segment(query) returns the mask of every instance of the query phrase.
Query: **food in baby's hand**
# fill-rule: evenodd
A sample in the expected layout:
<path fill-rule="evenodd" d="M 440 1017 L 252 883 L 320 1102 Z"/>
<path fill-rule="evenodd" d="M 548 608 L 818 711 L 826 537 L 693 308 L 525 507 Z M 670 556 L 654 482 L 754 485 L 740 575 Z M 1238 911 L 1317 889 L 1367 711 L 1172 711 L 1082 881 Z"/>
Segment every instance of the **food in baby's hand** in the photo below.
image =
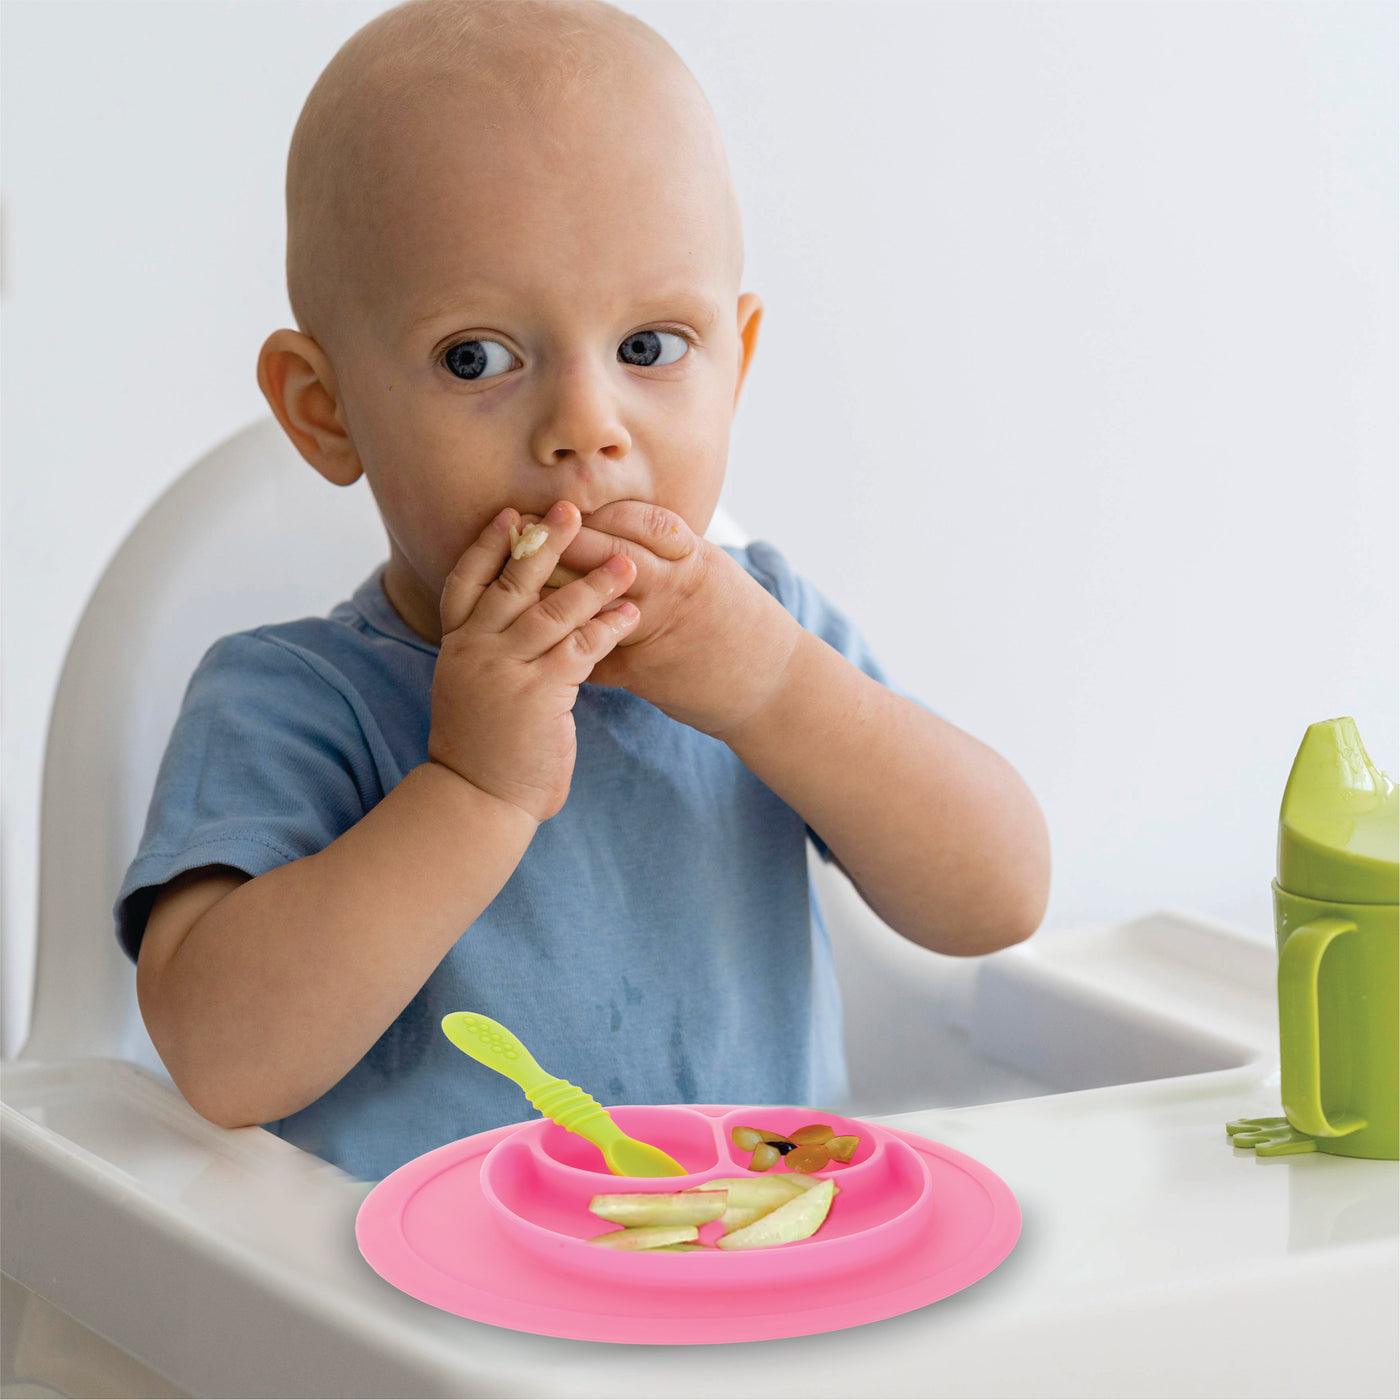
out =
<path fill-rule="evenodd" d="M 511 552 L 512 558 L 517 559 L 528 557 L 538 551 L 548 539 L 548 530 L 543 524 L 532 523 L 525 526 L 523 532 L 513 525 L 510 528 Z M 585 576 L 581 573 L 558 563 L 543 586 L 547 588 L 559 588 Z"/>
<path fill-rule="evenodd" d="M 693 1225 L 670 1225 L 626 1228 L 594 1237 L 586 1242 L 620 1250 L 648 1250 L 698 1240 L 698 1228 Z"/>
<path fill-rule="evenodd" d="M 808 1238 L 818 1230 L 826 1218 L 836 1189 L 836 1182 L 827 1179 L 763 1216 L 748 1226 L 724 1235 L 717 1243 L 721 1250 L 737 1250 L 783 1244 Z"/>
<path fill-rule="evenodd" d="M 550 588 L 560 588 L 585 576 L 584 575 L 559 563 L 555 568 L 543 587 Z"/>
<path fill-rule="evenodd" d="M 592 1196 L 588 1210 L 604 1219 L 626 1226 L 698 1225 L 720 1218 L 728 1202 L 724 1189 L 672 1193 L 605 1194 Z"/>
<path fill-rule="evenodd" d="M 548 529 L 543 524 L 532 523 L 526 525 L 523 531 L 519 530 L 513 524 L 510 528 L 511 552 L 512 558 L 519 559 L 527 557 L 538 551 L 548 540 Z"/>

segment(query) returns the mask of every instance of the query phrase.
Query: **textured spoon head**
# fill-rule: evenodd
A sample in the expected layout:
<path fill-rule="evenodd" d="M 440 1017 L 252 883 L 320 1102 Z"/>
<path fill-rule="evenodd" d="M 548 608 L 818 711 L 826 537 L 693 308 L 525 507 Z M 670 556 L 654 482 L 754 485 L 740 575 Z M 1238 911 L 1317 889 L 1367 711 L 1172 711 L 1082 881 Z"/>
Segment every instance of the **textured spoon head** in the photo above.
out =
<path fill-rule="evenodd" d="M 627 1137 L 620 1137 L 601 1149 L 610 1170 L 616 1175 L 636 1177 L 657 1177 L 685 1175 L 688 1170 L 659 1148 Z"/>

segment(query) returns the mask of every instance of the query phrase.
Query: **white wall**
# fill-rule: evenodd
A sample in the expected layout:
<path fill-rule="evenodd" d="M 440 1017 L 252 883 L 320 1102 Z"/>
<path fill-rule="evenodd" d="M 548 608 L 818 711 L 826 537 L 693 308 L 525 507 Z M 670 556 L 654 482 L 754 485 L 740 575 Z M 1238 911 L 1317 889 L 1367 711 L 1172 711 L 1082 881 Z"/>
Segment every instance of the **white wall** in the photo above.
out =
<path fill-rule="evenodd" d="M 1048 928 L 1123 918 L 1170 903 L 1267 934 L 1276 812 L 1291 758 L 1310 721 L 1354 714 L 1375 759 L 1394 775 L 1397 761 L 1396 8 L 1388 3 L 899 3 L 895 0 L 635 0 L 629 7 L 668 38 L 706 87 L 725 131 L 747 224 L 747 286 L 767 302 L 760 350 L 736 423 L 727 504 L 857 620 L 899 681 L 1010 758 L 1042 799 L 1057 858 Z M 290 322 L 281 273 L 286 142 L 306 92 L 339 43 L 385 4 L 354 1 L 10 3 L 3 7 L 4 614 L 4 1053 L 16 1053 L 27 1023 L 35 892 L 38 782 L 48 712 L 67 641 L 92 587 L 125 532 L 191 459 L 266 409 L 253 379 L 256 351 L 270 329 Z M 913 525 L 917 542 L 886 554 L 885 529 Z"/>

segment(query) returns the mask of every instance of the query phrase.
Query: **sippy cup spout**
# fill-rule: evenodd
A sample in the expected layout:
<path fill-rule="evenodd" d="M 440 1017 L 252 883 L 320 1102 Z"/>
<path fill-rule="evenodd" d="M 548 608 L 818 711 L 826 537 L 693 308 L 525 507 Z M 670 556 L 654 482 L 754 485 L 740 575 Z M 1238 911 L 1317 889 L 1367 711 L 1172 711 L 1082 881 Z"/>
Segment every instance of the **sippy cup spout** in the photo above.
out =
<path fill-rule="evenodd" d="M 1361 904 L 1395 904 L 1400 897 L 1400 866 L 1396 859 L 1400 841 L 1400 793 L 1390 778 L 1372 763 L 1351 716 L 1310 724 L 1295 758 L 1282 801 L 1278 845 L 1278 886 L 1288 893 L 1316 900 Z"/>

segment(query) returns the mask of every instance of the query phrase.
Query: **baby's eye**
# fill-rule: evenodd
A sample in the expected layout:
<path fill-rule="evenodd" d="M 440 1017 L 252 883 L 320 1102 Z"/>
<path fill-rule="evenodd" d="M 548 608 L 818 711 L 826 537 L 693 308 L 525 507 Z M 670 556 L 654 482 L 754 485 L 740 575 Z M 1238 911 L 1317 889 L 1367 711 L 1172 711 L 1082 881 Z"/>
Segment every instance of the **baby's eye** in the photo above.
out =
<path fill-rule="evenodd" d="M 670 364 L 682 357 L 688 347 L 688 341 L 678 334 L 664 331 L 647 330 L 631 334 L 619 347 L 619 356 L 625 363 L 645 367 Z M 671 351 L 660 343 L 664 340 L 674 341 L 677 348 Z"/>
<path fill-rule="evenodd" d="M 470 340 L 453 345 L 444 355 L 442 362 L 451 373 L 464 380 L 477 380 L 503 372 L 511 367 L 514 357 L 510 351 L 500 343 L 492 340 Z M 488 362 L 494 357 L 488 352 L 493 349 L 496 353 L 496 368 L 488 373 Z"/>

